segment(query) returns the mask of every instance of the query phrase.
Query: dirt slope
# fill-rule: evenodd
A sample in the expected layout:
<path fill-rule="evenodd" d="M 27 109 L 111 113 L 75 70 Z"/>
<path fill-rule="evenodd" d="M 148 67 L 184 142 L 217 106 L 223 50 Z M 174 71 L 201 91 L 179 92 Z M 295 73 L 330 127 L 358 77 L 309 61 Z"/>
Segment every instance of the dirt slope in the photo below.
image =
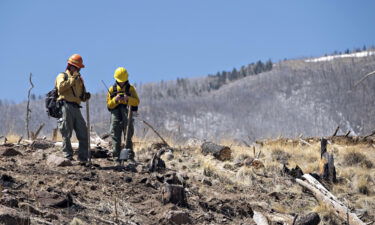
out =
<path fill-rule="evenodd" d="M 201 155 L 199 145 L 174 146 L 173 153 L 168 151 L 163 156 L 167 169 L 157 172 L 149 172 L 147 168 L 149 161 L 157 150 L 146 143 L 136 145 L 137 160 L 139 164 L 134 166 L 126 164 L 124 168 L 116 168 L 110 158 L 94 158 L 92 167 L 81 166 L 74 160 L 71 166 L 57 167 L 46 164 L 50 155 L 62 155 L 58 148 L 34 149 L 27 145 L 0 145 L 0 186 L 1 190 L 0 213 L 1 219 L 2 206 L 15 209 L 19 215 L 30 219 L 30 224 L 178 224 L 184 222 L 195 224 L 256 224 L 252 218 L 254 210 L 271 216 L 279 214 L 287 215 L 292 218 L 316 211 L 323 221 L 319 224 L 340 224 L 344 222 L 337 218 L 324 207 L 319 205 L 313 196 L 298 185 L 293 178 L 281 173 L 282 164 L 289 166 L 300 165 L 304 172 L 314 172 L 319 143 L 312 139 L 309 145 L 285 141 L 263 141 L 261 145 L 256 146 L 256 152 L 262 165 L 257 167 L 244 163 L 246 159 L 255 156 L 252 148 L 231 145 L 233 159 L 224 162 L 218 161 L 214 157 Z M 374 183 L 375 175 L 373 166 L 374 148 L 368 144 L 355 144 L 362 149 L 365 157 L 359 164 L 344 165 L 345 155 L 348 147 L 333 143 L 331 149 L 337 156 L 337 166 L 340 183 L 328 187 L 332 192 L 345 202 L 357 213 L 363 216 L 364 221 L 369 222 L 375 219 Z M 187 206 L 179 206 L 172 203 L 163 204 L 161 191 L 165 181 L 170 180 L 177 173 L 174 183 L 182 183 L 186 192 Z M 22 155 L 8 156 L 3 154 L 6 149 L 17 150 Z M 362 189 L 352 188 L 353 182 L 362 182 L 366 177 Z"/>

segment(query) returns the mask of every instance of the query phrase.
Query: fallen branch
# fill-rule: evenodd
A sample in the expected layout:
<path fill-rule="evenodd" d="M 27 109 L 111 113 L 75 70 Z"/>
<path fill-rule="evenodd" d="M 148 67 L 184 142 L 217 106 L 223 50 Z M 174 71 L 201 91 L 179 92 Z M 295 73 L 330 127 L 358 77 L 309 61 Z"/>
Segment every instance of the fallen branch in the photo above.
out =
<path fill-rule="evenodd" d="M 348 137 L 351 132 L 350 129 L 345 135 L 345 137 Z"/>
<path fill-rule="evenodd" d="M 364 139 L 365 139 L 374 135 L 375 135 L 375 131 L 372 131 L 372 133 L 364 137 Z"/>
<path fill-rule="evenodd" d="M 44 126 L 46 124 L 42 123 L 37 130 L 32 136 L 32 140 L 38 139 L 37 138 L 40 132 Z"/>
<path fill-rule="evenodd" d="M 152 129 L 155 133 L 162 141 L 162 142 L 168 146 L 169 148 L 170 146 L 158 132 L 147 122 L 146 121 L 139 118 L 138 119 Z M 137 118 L 136 116 L 135 118 Z"/>
<path fill-rule="evenodd" d="M 290 215 L 286 214 L 283 214 L 274 212 L 272 213 L 264 213 L 268 220 L 272 221 L 272 224 L 279 224 L 279 223 L 283 224 L 287 224 L 291 225 L 293 222 L 294 217 Z"/>
<path fill-rule="evenodd" d="M 300 142 L 309 146 L 311 146 L 311 144 L 301 138 L 299 140 Z"/>
<path fill-rule="evenodd" d="M 304 174 L 303 177 L 307 180 L 296 179 L 297 183 L 311 191 L 315 197 L 320 203 L 325 205 L 329 208 L 338 216 L 345 221 L 347 221 L 352 225 L 365 225 L 365 223 L 358 218 L 356 214 L 352 213 L 350 213 L 349 209 L 341 202 L 331 193 L 320 183 L 315 178 L 308 174 Z"/>

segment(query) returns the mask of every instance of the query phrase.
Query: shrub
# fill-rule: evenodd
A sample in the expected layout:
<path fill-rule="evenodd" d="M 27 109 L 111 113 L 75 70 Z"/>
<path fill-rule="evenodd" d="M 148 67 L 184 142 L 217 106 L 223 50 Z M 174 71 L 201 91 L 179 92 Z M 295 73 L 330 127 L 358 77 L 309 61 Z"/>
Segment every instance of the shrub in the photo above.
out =
<path fill-rule="evenodd" d="M 344 160 L 344 165 L 348 166 L 352 166 L 361 164 L 362 162 L 366 160 L 366 156 L 364 154 L 357 152 L 350 152 L 346 154 L 345 153 Z"/>
<path fill-rule="evenodd" d="M 271 156 L 273 160 L 277 161 L 283 164 L 286 164 L 287 162 L 291 157 L 292 156 L 288 153 L 280 149 L 276 149 L 272 150 Z"/>

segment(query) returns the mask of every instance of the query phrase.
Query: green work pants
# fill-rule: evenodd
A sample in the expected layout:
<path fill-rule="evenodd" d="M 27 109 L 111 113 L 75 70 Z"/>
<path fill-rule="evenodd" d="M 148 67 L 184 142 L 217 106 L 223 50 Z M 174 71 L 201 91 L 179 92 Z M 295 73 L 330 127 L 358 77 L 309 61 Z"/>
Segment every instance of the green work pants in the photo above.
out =
<path fill-rule="evenodd" d="M 127 118 L 128 114 L 128 109 L 126 105 L 119 105 L 118 107 L 112 110 L 111 111 L 111 125 L 110 129 L 112 141 L 113 151 L 113 157 L 119 157 L 119 156 L 121 149 L 121 138 L 123 133 L 125 137 L 126 128 L 128 123 L 129 122 Z M 131 158 L 134 157 L 132 138 L 134 133 L 134 121 L 131 117 L 130 121 L 128 135 L 126 142 L 125 147 L 132 150 L 132 154 Z"/>
<path fill-rule="evenodd" d="M 70 140 L 74 129 L 77 138 L 79 142 L 78 160 L 83 161 L 88 161 L 88 136 L 86 123 L 81 113 L 80 107 L 76 104 L 64 102 L 62 106 L 62 117 L 58 121 L 58 127 L 61 133 L 63 140 L 63 144 L 62 149 L 64 153 L 65 157 L 71 158 L 73 155 L 73 151 Z"/>

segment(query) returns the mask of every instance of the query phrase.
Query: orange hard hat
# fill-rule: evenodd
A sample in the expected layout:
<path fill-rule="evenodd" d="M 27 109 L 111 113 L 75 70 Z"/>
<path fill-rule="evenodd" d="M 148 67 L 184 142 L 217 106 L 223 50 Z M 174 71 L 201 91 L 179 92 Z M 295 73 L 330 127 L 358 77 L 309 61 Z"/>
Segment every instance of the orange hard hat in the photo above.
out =
<path fill-rule="evenodd" d="M 70 64 L 79 68 L 83 68 L 86 66 L 84 66 L 82 57 L 78 54 L 73 54 L 68 60 L 68 64 Z"/>

